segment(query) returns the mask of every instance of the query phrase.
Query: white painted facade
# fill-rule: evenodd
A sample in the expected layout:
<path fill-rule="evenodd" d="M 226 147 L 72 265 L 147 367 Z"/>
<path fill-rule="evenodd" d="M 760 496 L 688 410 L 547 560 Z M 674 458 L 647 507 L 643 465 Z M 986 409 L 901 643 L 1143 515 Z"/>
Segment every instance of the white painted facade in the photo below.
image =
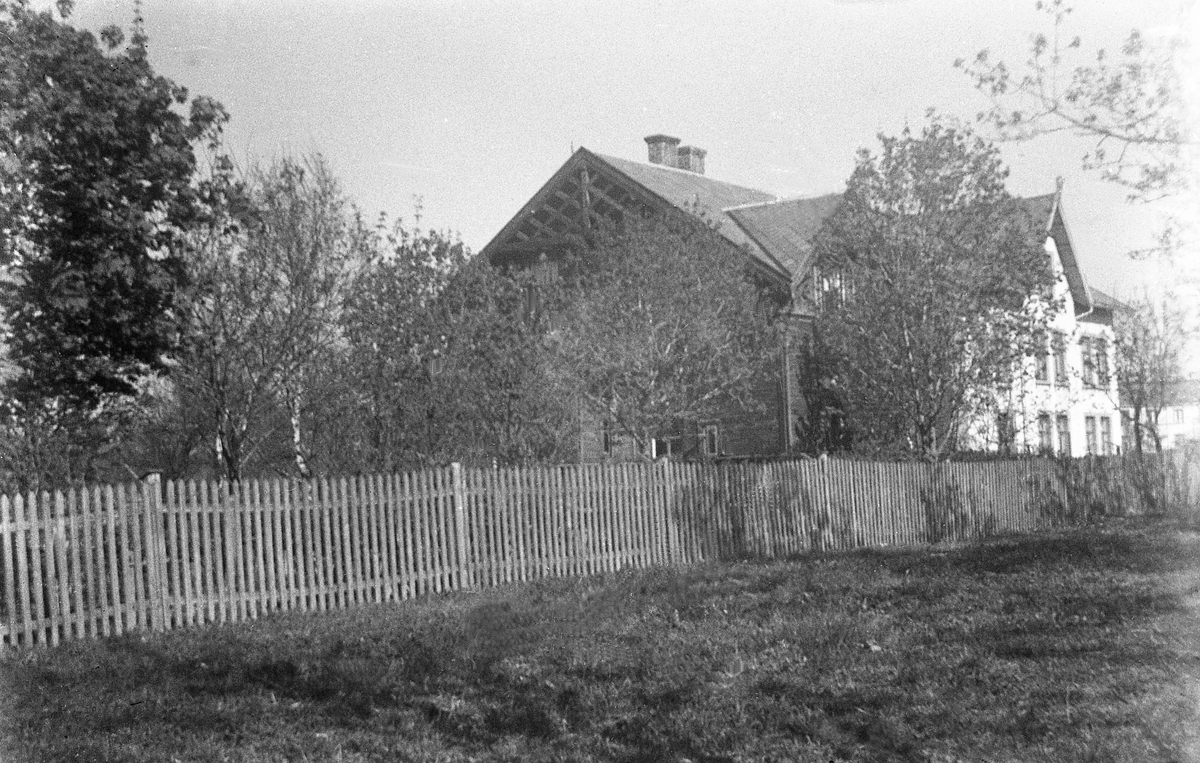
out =
<path fill-rule="evenodd" d="M 996 401 L 994 409 L 980 415 L 968 431 L 968 439 L 975 448 L 993 451 L 1004 450 L 1017 453 L 1051 452 L 1074 457 L 1117 454 L 1122 446 L 1122 418 L 1119 410 L 1111 308 L 1097 307 L 1075 264 L 1078 277 L 1074 295 L 1059 248 L 1071 246 L 1056 203 L 1046 242 L 1046 251 L 1052 262 L 1056 279 L 1054 295 L 1062 307 L 1049 325 L 1051 336 L 1042 357 L 1027 358 L 1010 392 Z M 1091 304 L 1078 305 L 1075 297 L 1082 287 Z"/>

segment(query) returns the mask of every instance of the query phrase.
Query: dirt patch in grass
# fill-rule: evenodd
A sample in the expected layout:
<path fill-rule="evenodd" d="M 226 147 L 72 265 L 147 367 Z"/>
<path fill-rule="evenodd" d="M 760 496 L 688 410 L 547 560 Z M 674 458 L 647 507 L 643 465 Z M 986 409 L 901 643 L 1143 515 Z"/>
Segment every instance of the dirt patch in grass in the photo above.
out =
<path fill-rule="evenodd" d="M 239 625 L 63 645 L 0 660 L 0 681 L 9 686 L 5 736 L 16 760 L 209 761 L 523 760 L 634 761 L 1200 761 L 1200 535 L 1164 525 L 1129 522 L 957 548 L 865 551 L 759 564 L 741 563 L 562 580 L 337 613 L 281 615 Z"/>

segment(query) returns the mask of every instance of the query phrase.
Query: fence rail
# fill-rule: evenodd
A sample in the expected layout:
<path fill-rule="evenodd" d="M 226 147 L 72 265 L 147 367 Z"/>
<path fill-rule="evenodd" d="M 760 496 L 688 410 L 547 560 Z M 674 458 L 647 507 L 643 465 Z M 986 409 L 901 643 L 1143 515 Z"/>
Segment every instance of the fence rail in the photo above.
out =
<path fill-rule="evenodd" d="M 0 498 L 0 648 L 56 643 L 68 639 L 252 619 L 278 610 L 324 610 L 554 576 L 599 574 L 626 568 L 750 557 L 779 558 L 806 551 L 939 542 L 1074 522 L 1140 495 L 1131 468 L 1064 465 L 1043 459 L 931 465 L 832 460 L 749 463 L 596 464 L 488 469 L 447 468 L 389 475 L 304 481 L 149 482 Z M 1154 478 L 1164 500 L 1200 495 L 1200 464 L 1184 463 L 1183 478 Z"/>

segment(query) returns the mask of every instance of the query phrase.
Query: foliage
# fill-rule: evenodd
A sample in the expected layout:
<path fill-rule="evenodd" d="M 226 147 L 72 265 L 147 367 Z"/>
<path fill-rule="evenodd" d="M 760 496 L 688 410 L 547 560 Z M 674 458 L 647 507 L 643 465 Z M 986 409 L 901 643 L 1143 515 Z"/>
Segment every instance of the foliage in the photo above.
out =
<path fill-rule="evenodd" d="M 467 260 L 468 254 L 461 241 L 448 233 L 407 228 L 399 219 L 389 228 L 382 223 L 373 234 L 370 257 L 358 271 L 347 294 L 340 321 L 347 346 L 343 379 L 353 392 L 344 399 L 339 422 L 345 438 L 341 450 L 354 458 L 353 469 L 388 471 L 422 460 L 440 435 L 438 407 L 444 401 L 432 392 L 430 362 L 443 346 L 440 329 L 430 315 L 434 301 Z"/>
<path fill-rule="evenodd" d="M 195 227 L 188 238 L 192 257 L 191 287 L 184 303 L 188 337 L 173 377 L 181 405 L 201 410 L 217 469 L 229 479 L 238 479 L 252 458 L 269 457 L 279 429 L 291 429 L 293 459 L 301 476 L 309 469 L 303 413 L 324 382 L 337 372 L 336 358 L 341 350 L 338 320 L 353 268 L 370 242 L 324 161 L 315 155 L 304 160 L 286 159 L 236 180 L 228 168 L 214 176 L 206 191 L 209 213 L 206 225 Z"/>
<path fill-rule="evenodd" d="M 1186 339 L 1184 310 L 1165 301 L 1157 302 L 1145 296 L 1129 303 L 1128 308 L 1117 311 L 1114 318 L 1116 368 L 1123 416 L 1132 427 L 1134 448 L 1141 453 L 1148 435 L 1156 451 L 1163 449 L 1158 424 L 1160 412 L 1167 406 L 1173 390 L 1183 379 L 1181 359 Z"/>
<path fill-rule="evenodd" d="M 994 60 L 988 50 L 980 51 L 970 64 L 960 58 L 956 63 L 993 102 L 989 109 L 979 114 L 979 120 L 996 127 L 1004 138 L 1022 140 L 1062 131 L 1096 141 L 1084 160 L 1084 167 L 1098 170 L 1103 178 L 1129 187 L 1132 197 L 1149 199 L 1180 191 L 1188 181 L 1185 170 L 1186 150 L 1196 142 L 1185 119 L 1179 64 L 1186 42 L 1181 34 L 1155 41 L 1134 30 L 1114 57 L 1102 48 L 1096 52 L 1094 62 L 1071 67 L 1067 59 L 1083 45 L 1078 35 L 1067 41 L 1065 22 L 1072 9 L 1061 0 L 1038 1 L 1037 8 L 1053 20 L 1052 32 L 1033 35 L 1030 54 L 1023 71 L 1015 74 L 1005 62 Z"/>
<path fill-rule="evenodd" d="M 104 50 L 91 35 L 17 0 L 0 5 L 0 247 L 9 276 L 5 295 L 9 351 L 21 370 L 8 391 L 34 408 L 102 408 L 108 396 L 133 394 L 136 377 L 163 369 L 178 336 L 174 295 L 185 279 L 182 232 L 197 216 L 192 142 L 218 132 L 225 116 L 221 106 L 206 98 L 194 99 L 187 119 L 178 112 L 188 103 L 187 90 L 154 73 L 146 55 L 146 41 L 139 22 L 127 47 L 119 30 L 111 27 L 102 34 Z M 65 406 L 42 403 L 61 398 Z"/>
<path fill-rule="evenodd" d="M 862 149 L 842 200 L 814 237 L 814 255 L 823 304 L 815 327 L 817 350 L 830 366 L 822 387 L 840 396 L 857 448 L 908 451 L 935 458 L 953 449 L 958 428 L 1011 383 L 1013 373 L 1025 354 L 1035 351 L 1053 312 L 1051 262 L 1044 250 L 1039 227 L 1003 186 L 1006 175 L 996 148 L 964 129 L 933 118 L 917 137 L 906 128 L 899 138 L 880 136 L 883 151 L 878 157 Z"/>
<path fill-rule="evenodd" d="M 111 482 L 128 479 L 130 474 L 112 470 L 119 458 L 117 451 L 117 433 L 133 413 L 127 405 L 116 411 L 103 408 L 90 411 L 63 408 L 59 401 L 11 401 L 5 406 L 0 424 L 0 493 L 39 491 L 84 483 Z"/>
<path fill-rule="evenodd" d="M 651 439 L 713 417 L 724 407 L 734 403 L 753 410 L 753 384 L 780 347 L 772 322 L 779 307 L 750 280 L 744 255 L 729 246 L 709 225 L 658 220 L 626 222 L 624 229 L 603 231 L 595 246 L 577 266 L 552 335 L 556 379 L 563 389 L 582 401 L 586 410 L 632 440 L 639 451 L 648 454 Z"/>
<path fill-rule="evenodd" d="M 503 272 L 482 261 L 473 261 L 453 278 L 434 305 L 433 318 L 442 327 L 444 371 L 431 379 L 436 392 L 452 403 L 454 418 L 446 428 L 454 434 L 455 459 L 492 458 L 502 463 L 561 462 L 577 454 L 578 412 L 569 395 L 555 385 L 551 353 L 556 307 L 562 304 L 562 287 L 558 282 L 539 282 L 536 271 Z M 529 290 L 536 288 L 541 309 L 530 312 Z"/>

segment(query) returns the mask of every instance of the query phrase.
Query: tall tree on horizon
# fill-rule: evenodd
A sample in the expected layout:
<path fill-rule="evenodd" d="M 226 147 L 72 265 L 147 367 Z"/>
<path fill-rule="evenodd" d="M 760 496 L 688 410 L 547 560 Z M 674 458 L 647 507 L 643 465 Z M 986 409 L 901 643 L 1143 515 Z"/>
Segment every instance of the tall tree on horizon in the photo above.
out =
<path fill-rule="evenodd" d="M 182 238 L 198 213 L 193 142 L 218 134 L 227 116 L 218 103 L 202 97 L 189 101 L 186 89 L 155 73 L 148 59 L 147 40 L 137 17 L 128 43 L 119 27 L 109 26 L 97 38 L 66 23 L 72 3 L 58 2 L 60 17 L 31 8 L 27 0 L 0 3 L 0 235 L 0 260 L 7 269 L 4 298 L 10 356 L 20 370 L 8 393 L 27 406 L 43 405 L 85 411 L 97 408 L 104 400 L 133 394 L 137 377 L 163 371 L 180 335 L 174 298 L 186 278 Z"/>

